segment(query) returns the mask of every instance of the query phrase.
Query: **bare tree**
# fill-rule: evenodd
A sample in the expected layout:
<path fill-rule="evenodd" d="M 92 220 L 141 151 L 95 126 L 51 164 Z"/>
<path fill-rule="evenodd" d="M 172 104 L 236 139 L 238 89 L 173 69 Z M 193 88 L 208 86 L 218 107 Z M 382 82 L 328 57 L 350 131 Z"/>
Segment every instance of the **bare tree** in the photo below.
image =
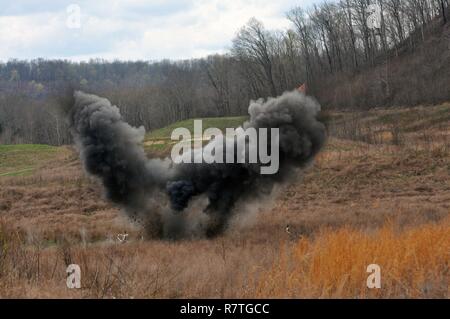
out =
<path fill-rule="evenodd" d="M 234 38 L 232 52 L 239 58 L 244 61 L 249 59 L 256 62 L 261 67 L 263 71 L 272 96 L 277 96 L 277 91 L 273 77 L 273 56 L 271 50 L 273 47 L 273 40 L 272 36 L 264 27 L 262 23 L 254 18 L 252 18 L 238 33 L 236 37 Z"/>

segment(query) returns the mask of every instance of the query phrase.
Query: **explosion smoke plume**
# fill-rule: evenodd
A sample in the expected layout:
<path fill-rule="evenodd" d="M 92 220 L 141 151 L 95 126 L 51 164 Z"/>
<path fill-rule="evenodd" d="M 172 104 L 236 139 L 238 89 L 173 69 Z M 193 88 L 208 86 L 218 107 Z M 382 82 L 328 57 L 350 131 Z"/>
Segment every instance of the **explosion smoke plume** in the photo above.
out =
<path fill-rule="evenodd" d="M 164 237 L 177 237 L 189 235 L 199 235 L 214 236 L 220 234 L 228 225 L 230 218 L 236 213 L 233 209 L 237 203 L 254 199 L 263 196 L 269 196 L 275 183 L 282 183 L 299 168 L 304 167 L 323 146 L 325 139 L 325 126 L 316 119 L 320 106 L 315 100 L 297 91 L 285 93 L 279 97 L 252 101 L 249 107 L 250 118 L 242 128 L 279 128 L 279 146 L 280 164 L 278 172 L 272 175 L 261 175 L 259 171 L 260 163 L 211 163 L 174 164 L 168 159 L 148 159 L 141 146 L 145 133 L 144 127 L 135 128 L 126 123 L 121 116 L 118 108 L 112 105 L 107 99 L 78 91 L 74 93 L 75 102 L 71 112 L 71 125 L 72 133 L 86 171 L 100 179 L 105 189 L 107 198 L 124 209 L 132 217 L 136 217 L 147 225 L 152 235 Z M 186 222 L 186 210 L 201 210 L 193 222 Z M 221 143 L 227 152 L 224 139 L 217 138 L 209 143 Z M 247 150 L 255 145 L 247 145 Z"/>

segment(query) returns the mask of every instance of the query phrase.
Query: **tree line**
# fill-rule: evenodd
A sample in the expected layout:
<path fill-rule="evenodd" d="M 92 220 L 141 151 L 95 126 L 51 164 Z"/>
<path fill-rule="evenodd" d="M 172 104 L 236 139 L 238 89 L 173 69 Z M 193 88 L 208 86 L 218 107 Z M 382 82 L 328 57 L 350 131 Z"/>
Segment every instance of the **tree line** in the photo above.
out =
<path fill-rule="evenodd" d="M 61 104 L 67 103 L 70 90 L 79 89 L 107 97 L 120 108 L 124 117 L 131 124 L 151 130 L 185 118 L 240 115 L 246 113 L 249 100 L 278 95 L 307 82 L 308 93 L 317 97 L 325 108 L 363 108 L 436 102 L 450 99 L 448 87 L 449 75 L 444 72 L 436 77 L 436 69 L 443 67 L 438 63 L 422 66 L 430 56 L 441 57 L 445 48 L 434 44 L 431 52 L 423 46 L 431 39 L 441 39 L 436 30 L 447 31 L 449 0 L 342 0 L 327 2 L 307 8 L 295 7 L 285 14 L 292 26 L 287 30 L 268 30 L 261 21 L 253 18 L 238 31 L 227 54 L 209 56 L 204 58 L 179 61 L 105 61 L 100 59 L 83 62 L 37 59 L 29 61 L 12 60 L 0 63 L 0 143 L 43 143 L 57 145 L 71 143 L 68 127 Z M 409 59 L 402 57 L 411 52 L 422 52 Z M 405 63 L 416 67 L 416 71 L 406 67 Z"/>

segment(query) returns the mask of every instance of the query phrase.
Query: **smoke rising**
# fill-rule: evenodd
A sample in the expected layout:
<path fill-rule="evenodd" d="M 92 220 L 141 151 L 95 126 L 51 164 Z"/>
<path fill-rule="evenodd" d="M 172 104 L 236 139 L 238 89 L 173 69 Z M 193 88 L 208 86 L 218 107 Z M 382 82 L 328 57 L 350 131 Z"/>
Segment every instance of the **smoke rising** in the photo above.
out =
<path fill-rule="evenodd" d="M 249 110 L 250 120 L 243 124 L 243 128 L 279 128 L 279 149 L 280 163 L 278 173 L 271 175 L 261 175 L 259 169 L 263 163 L 186 163 L 174 164 L 168 159 L 148 159 L 141 145 L 145 134 L 144 127 L 135 128 L 126 123 L 121 116 L 118 108 L 112 105 L 107 99 L 77 91 L 74 95 L 75 102 L 70 115 L 72 133 L 86 171 L 101 180 L 108 199 L 123 208 L 130 217 L 137 218 L 148 228 L 148 232 L 154 236 L 177 238 L 185 236 L 216 236 L 226 229 L 233 215 L 245 213 L 233 209 L 241 202 L 247 203 L 262 197 L 266 198 L 270 195 L 275 184 L 282 183 L 310 162 L 325 143 L 325 127 L 316 119 L 321 106 L 314 100 L 297 91 L 285 93 L 277 98 L 261 99 L 250 103 Z M 237 139 L 245 138 L 241 129 L 231 144 L 235 155 L 245 153 L 256 145 L 246 145 L 244 150 L 237 149 Z M 210 141 L 209 146 L 225 147 L 225 153 L 232 151 L 225 143 L 226 138 L 222 136 Z M 199 149 L 187 156 L 198 156 Z"/>

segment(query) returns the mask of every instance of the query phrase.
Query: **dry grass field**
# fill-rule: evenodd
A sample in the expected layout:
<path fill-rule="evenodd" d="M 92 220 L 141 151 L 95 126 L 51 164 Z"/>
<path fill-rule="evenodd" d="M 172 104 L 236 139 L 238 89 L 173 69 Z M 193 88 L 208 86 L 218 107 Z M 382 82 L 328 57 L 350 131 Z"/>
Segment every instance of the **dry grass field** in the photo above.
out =
<path fill-rule="evenodd" d="M 250 214 L 218 238 L 175 241 L 147 239 L 141 228 L 128 220 L 119 210 L 105 201 L 99 183 L 84 174 L 76 153 L 70 146 L 55 148 L 36 146 L 0 146 L 0 297 L 53 298 L 155 298 L 205 297 L 355 298 L 449 298 L 450 283 L 450 104 L 436 106 L 372 111 L 364 113 L 328 113 L 330 137 L 326 147 L 307 171 L 272 197 L 273 205 Z M 82 289 L 66 288 L 66 266 L 73 263 L 80 264 Z M 373 263 L 381 266 L 381 289 L 368 289 L 366 266 Z M 121 243 L 116 239 L 119 233 L 129 233 L 128 241 Z"/>

